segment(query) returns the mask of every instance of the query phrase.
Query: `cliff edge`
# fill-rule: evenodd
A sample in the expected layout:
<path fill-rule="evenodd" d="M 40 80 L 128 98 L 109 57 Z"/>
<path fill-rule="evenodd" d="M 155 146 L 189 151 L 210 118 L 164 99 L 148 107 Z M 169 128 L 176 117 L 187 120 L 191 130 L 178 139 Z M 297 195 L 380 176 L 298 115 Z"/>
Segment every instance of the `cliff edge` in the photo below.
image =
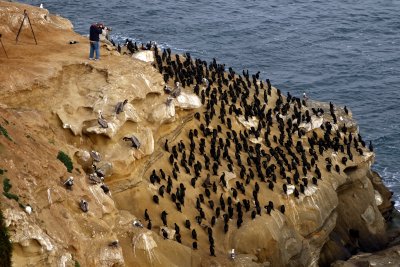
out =
<path fill-rule="evenodd" d="M 25 5 L 0 1 L 0 31 L 8 57 L 0 49 L 0 179 L 2 183 L 1 207 L 13 246 L 13 266 L 109 266 L 328 266 L 337 260 L 345 260 L 358 252 L 370 252 L 384 249 L 395 234 L 388 232 L 388 222 L 392 217 L 391 194 L 383 184 L 378 174 L 371 170 L 375 155 L 359 134 L 357 125 L 350 111 L 341 107 L 284 95 L 267 81 L 260 80 L 257 74 L 238 73 L 215 61 L 208 63 L 188 55 L 175 55 L 167 51 L 138 49 L 133 56 L 120 54 L 115 47 L 102 42 L 100 61 L 88 61 L 89 44 L 88 39 L 75 33 L 70 22 L 43 9 Z M 22 20 L 24 9 L 28 12 L 38 43 L 34 40 L 28 24 L 24 24 L 17 44 L 15 38 Z"/>

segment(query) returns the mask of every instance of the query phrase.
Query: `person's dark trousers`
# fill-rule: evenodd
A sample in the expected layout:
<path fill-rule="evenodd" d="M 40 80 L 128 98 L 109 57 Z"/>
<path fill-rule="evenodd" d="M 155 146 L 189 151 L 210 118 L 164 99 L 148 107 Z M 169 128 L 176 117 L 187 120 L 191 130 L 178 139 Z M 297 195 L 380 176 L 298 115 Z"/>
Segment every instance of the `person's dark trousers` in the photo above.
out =
<path fill-rule="evenodd" d="M 94 59 L 94 54 L 96 54 L 96 58 L 95 58 L 96 60 L 100 59 L 100 51 L 99 42 L 97 41 L 90 41 L 90 52 L 89 59 Z"/>

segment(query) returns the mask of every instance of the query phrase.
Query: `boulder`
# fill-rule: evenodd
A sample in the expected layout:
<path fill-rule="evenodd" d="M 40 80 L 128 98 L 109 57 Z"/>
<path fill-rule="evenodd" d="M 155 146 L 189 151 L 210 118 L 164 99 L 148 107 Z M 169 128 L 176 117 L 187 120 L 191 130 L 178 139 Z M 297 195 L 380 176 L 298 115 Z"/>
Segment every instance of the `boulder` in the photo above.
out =
<path fill-rule="evenodd" d="M 183 109 L 191 109 L 200 108 L 202 105 L 200 98 L 196 95 L 183 92 L 182 91 L 176 99 L 175 100 L 175 106 Z"/>
<path fill-rule="evenodd" d="M 390 248 L 374 253 L 360 253 L 351 257 L 348 261 L 337 261 L 330 266 L 334 267 L 357 267 L 364 266 L 395 267 L 399 266 L 400 260 L 400 246 L 397 245 Z"/>
<path fill-rule="evenodd" d="M 249 254 L 257 256 L 257 262 L 268 264 L 275 266 L 307 266 L 307 259 L 300 259 L 299 257 L 301 253 L 308 254 L 310 253 L 303 242 L 303 238 L 289 225 L 286 217 L 279 212 L 272 212 L 270 216 L 262 216 L 258 217 L 254 220 L 246 222 L 240 229 L 240 231 L 235 230 L 231 238 L 233 247 L 240 254 Z"/>
<path fill-rule="evenodd" d="M 252 127 L 256 128 L 258 124 L 258 119 L 255 117 L 249 117 L 247 121 L 244 116 L 241 115 L 237 117 L 238 122 L 240 123 L 248 129 L 250 129 Z"/>
<path fill-rule="evenodd" d="M 90 151 L 84 150 L 77 150 L 79 151 L 75 152 L 75 156 L 77 160 L 78 164 L 80 164 L 84 170 L 86 170 L 90 169 L 93 163 L 93 160 L 89 152 Z"/>
<path fill-rule="evenodd" d="M 154 55 L 153 51 L 141 51 L 134 53 L 132 56 L 132 58 L 140 60 L 144 62 L 150 62 L 150 63 L 154 62 Z"/>
<path fill-rule="evenodd" d="M 159 233 L 161 237 L 162 235 L 163 237 L 163 233 L 162 230 L 166 231 L 167 235 L 168 234 L 167 238 L 171 240 L 173 240 L 175 236 L 176 231 L 167 227 L 163 226 L 161 226 L 160 229 Z"/>
<path fill-rule="evenodd" d="M 175 120 L 175 105 L 171 103 L 169 105 L 165 103 L 161 103 L 161 104 L 156 105 L 148 115 L 148 121 L 151 122 L 165 123 L 172 122 Z"/>
<path fill-rule="evenodd" d="M 301 128 L 308 132 L 314 129 L 320 128 L 324 120 L 322 117 L 320 117 L 312 115 L 310 123 L 308 123 L 304 122 L 300 123 L 299 128 Z"/>
<path fill-rule="evenodd" d="M 19 243 L 23 247 L 35 247 L 38 243 L 41 248 L 45 251 L 49 252 L 54 250 L 55 246 L 53 240 L 37 225 L 29 221 L 25 213 L 17 210 L 7 209 L 4 212 L 5 221 L 5 225 L 15 230 L 14 234 L 11 237 L 11 241 L 14 243 Z"/>
<path fill-rule="evenodd" d="M 95 266 L 100 266 L 104 267 L 113 266 L 124 266 L 125 264 L 121 247 L 116 247 L 118 248 L 107 246 L 105 246 L 100 248 L 95 259 L 92 260 L 95 264 Z"/>

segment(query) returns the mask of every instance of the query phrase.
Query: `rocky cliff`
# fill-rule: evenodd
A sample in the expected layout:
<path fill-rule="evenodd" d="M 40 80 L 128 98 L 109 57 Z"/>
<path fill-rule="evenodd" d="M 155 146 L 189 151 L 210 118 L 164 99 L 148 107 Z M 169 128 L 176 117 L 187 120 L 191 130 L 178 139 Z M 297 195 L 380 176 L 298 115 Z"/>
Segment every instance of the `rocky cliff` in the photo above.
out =
<path fill-rule="evenodd" d="M 45 10 L 25 5 L 0 1 L 0 32 L 9 58 L 0 50 L 0 162 L 2 187 L 1 206 L 13 245 L 13 266 L 75 266 L 78 262 L 82 266 L 328 266 L 336 260 L 348 258 L 359 251 L 370 252 L 384 248 L 389 241 L 387 221 L 392 215 L 391 193 L 384 187 L 378 174 L 370 170 L 375 156 L 359 135 L 356 123 L 348 110 L 323 103 L 282 95 L 280 91 L 254 76 L 234 72 L 215 62 L 208 63 L 185 56 L 172 55 L 167 52 L 137 51 L 133 57 L 122 55 L 111 45 L 103 43 L 101 61 L 88 61 L 89 41 L 75 33 L 70 22 Z M 28 24 L 24 24 L 17 44 L 15 38 L 23 17 L 24 8 L 28 13 L 38 41 L 36 45 Z M 67 155 L 61 161 L 56 157 L 61 153 Z M 68 171 L 68 156 L 73 164 Z M 234 260 L 230 255 L 233 248 L 236 254 Z"/>

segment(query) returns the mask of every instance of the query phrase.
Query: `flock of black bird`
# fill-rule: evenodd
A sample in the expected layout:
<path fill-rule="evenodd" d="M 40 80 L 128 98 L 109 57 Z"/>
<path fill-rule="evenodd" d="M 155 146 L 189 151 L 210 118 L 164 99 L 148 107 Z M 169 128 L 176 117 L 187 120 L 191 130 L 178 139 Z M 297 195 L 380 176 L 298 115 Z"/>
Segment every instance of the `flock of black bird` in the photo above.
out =
<path fill-rule="evenodd" d="M 152 170 L 148 181 L 158 187 L 158 192 L 151 197 L 154 204 L 161 205 L 166 201 L 172 201 L 177 211 L 182 212 L 184 208 L 197 216 L 171 224 L 165 209 L 160 215 L 152 214 L 153 217 L 161 218 L 162 224 L 175 230 L 175 239 L 179 244 L 183 242 L 179 224 L 183 225 L 190 233 L 192 240 L 185 242 L 197 250 L 199 246 L 195 224 L 208 235 L 210 256 L 215 256 L 214 231 L 222 231 L 227 234 L 232 227 L 240 228 L 246 220 L 253 220 L 258 216 L 275 212 L 285 213 L 285 205 L 275 206 L 272 201 L 261 201 L 267 198 L 270 190 L 289 197 L 300 198 L 311 184 L 316 187 L 322 178 L 321 168 L 328 173 L 342 173 L 348 161 L 353 161 L 355 153 L 362 156 L 366 150 L 366 144 L 360 135 L 350 131 L 345 124 L 337 123 L 337 110 L 331 102 L 329 111 L 321 108 L 308 108 L 306 100 L 289 95 L 283 96 L 280 90 L 272 87 L 268 78 L 264 83 L 259 76 L 260 72 L 250 76 L 247 70 L 238 75 L 231 67 L 227 71 L 224 65 L 217 63 L 215 59 L 210 63 L 197 59 L 193 59 L 189 53 L 182 55 L 173 55 L 170 49 L 160 50 L 152 43 L 146 45 L 145 50 L 153 49 L 155 57 L 154 67 L 162 74 L 166 84 L 179 82 L 183 87 L 199 96 L 203 105 L 202 111 L 194 114 L 194 128 L 188 130 L 181 141 L 173 143 L 165 139 L 164 148 L 170 167 L 166 169 Z M 299 126 L 302 122 L 310 123 L 313 116 L 325 118 L 321 127 L 307 132 Z M 238 117 L 256 122 L 252 127 L 246 128 L 236 122 Z M 144 216 L 148 229 L 153 229 L 152 218 L 146 208 Z M 196 194 L 194 207 L 191 200 L 186 201 L 188 186 Z M 135 51 L 139 47 L 128 40 L 128 50 Z M 168 233 L 163 228 L 162 235 L 168 239 Z M 368 150 L 373 150 L 371 142 Z M 346 106 L 343 111 L 348 114 Z M 288 192 L 289 185 L 292 190 Z"/>
<path fill-rule="evenodd" d="M 128 51 L 132 54 L 141 50 L 151 50 L 155 45 L 155 43 L 151 42 L 149 42 L 145 44 L 143 42 L 139 47 L 137 43 L 138 42 L 133 42 L 132 40 L 128 39 L 126 39 L 124 44 L 122 45 L 126 47 L 127 51 Z M 118 52 L 121 53 L 122 53 L 122 47 L 120 43 L 116 44 L 111 38 L 110 43 L 111 41 L 112 45 L 116 47 Z"/>

